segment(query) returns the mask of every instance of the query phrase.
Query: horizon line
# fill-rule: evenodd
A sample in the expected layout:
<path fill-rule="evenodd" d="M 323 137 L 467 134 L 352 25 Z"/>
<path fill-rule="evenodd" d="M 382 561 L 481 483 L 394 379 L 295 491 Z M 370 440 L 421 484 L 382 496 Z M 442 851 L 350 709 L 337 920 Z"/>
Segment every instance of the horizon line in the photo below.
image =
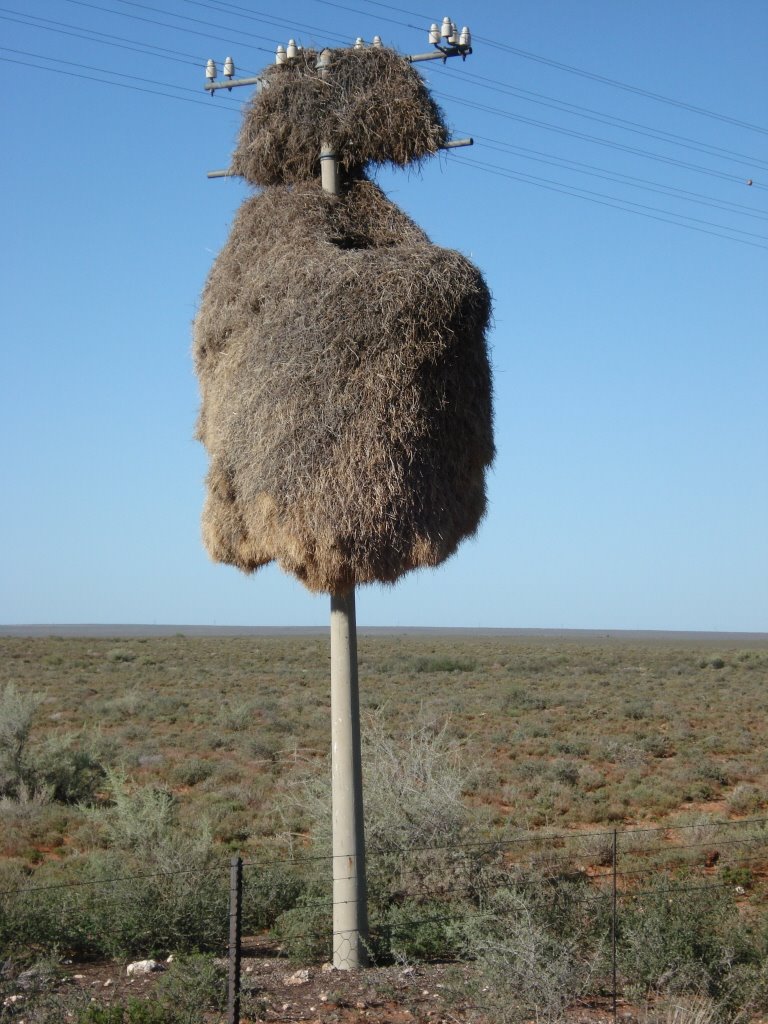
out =
<path fill-rule="evenodd" d="M 500 637 L 570 639 L 655 639 L 704 640 L 768 642 L 768 632 L 725 630 L 606 628 L 445 626 L 358 625 L 358 634 L 371 636 L 414 635 L 481 637 Z M 142 623 L 21 623 L 17 624 L 0 624 L 0 637 L 117 638 L 121 639 L 183 636 L 196 637 L 277 636 L 319 636 L 328 634 L 328 625 L 294 626 L 253 626 L 206 624 Z"/>

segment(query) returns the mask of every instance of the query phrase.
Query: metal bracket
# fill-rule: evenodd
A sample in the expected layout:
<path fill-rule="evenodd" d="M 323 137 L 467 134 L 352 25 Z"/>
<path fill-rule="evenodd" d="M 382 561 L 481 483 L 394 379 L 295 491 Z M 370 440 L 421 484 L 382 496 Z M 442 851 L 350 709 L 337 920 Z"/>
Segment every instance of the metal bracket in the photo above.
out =
<path fill-rule="evenodd" d="M 235 87 L 251 85 L 257 85 L 261 84 L 262 80 L 261 76 L 217 82 L 206 82 L 204 89 L 212 93 L 217 90 L 224 89 L 230 90 Z"/>
<path fill-rule="evenodd" d="M 405 59 L 412 63 L 431 60 L 442 60 L 444 64 L 448 58 L 452 57 L 461 56 L 464 61 L 467 56 L 473 52 L 471 47 L 453 46 L 440 46 L 436 44 L 436 51 L 422 54 L 412 55 L 408 55 Z"/>
<path fill-rule="evenodd" d="M 439 147 L 442 150 L 471 146 L 474 144 L 474 140 L 470 136 L 469 138 L 450 140 L 447 141 Z M 207 172 L 207 177 L 211 179 L 237 176 L 234 171 L 227 169 L 222 169 Z"/>

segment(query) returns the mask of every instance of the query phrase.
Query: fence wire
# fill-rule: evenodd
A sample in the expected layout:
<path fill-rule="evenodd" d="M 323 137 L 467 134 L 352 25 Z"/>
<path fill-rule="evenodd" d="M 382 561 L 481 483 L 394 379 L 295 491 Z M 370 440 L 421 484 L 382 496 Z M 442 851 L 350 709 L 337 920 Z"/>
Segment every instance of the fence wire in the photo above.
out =
<path fill-rule="evenodd" d="M 525 898 L 580 908 L 585 916 L 593 915 L 611 953 L 602 986 L 612 1000 L 614 1013 L 620 991 L 623 916 L 634 907 L 659 899 L 678 906 L 695 894 L 764 904 L 765 895 L 755 876 L 767 865 L 768 831 L 758 835 L 742 833 L 765 828 L 768 818 L 618 831 L 520 834 L 499 839 L 368 851 L 369 877 L 376 881 L 369 897 L 372 945 L 390 956 L 404 942 L 412 944 L 420 929 L 460 930 L 469 919 L 513 922 Z M 234 862 L 174 871 L 158 871 L 61 881 L 0 890 L 0 925 L 24 901 L 33 916 L 47 906 L 50 927 L 54 929 L 57 913 L 70 918 L 80 912 L 86 927 L 90 914 L 128 909 L 140 916 L 147 911 L 146 929 L 175 907 L 181 913 L 197 901 L 211 920 L 207 948 L 226 949 L 230 965 L 230 1011 L 239 1007 L 240 981 L 239 966 L 243 932 L 254 934 L 254 922 L 261 914 L 260 930 L 277 923 L 276 941 L 331 946 L 330 921 L 336 908 L 357 901 L 334 899 L 331 883 L 332 867 L 339 855 L 323 853 L 287 858 L 240 859 L 240 888 L 226 885 Z M 686 841 L 694 828 L 707 838 Z M 636 844 L 640 834 L 657 838 L 650 843 Z M 589 863 L 597 852 L 603 859 L 598 866 Z M 292 927 L 285 929 L 286 914 L 291 917 Z M 212 900 L 210 885 L 216 888 L 215 906 Z M 150 893 L 142 884 L 157 883 Z M 174 891 L 182 879 L 184 892 Z"/>

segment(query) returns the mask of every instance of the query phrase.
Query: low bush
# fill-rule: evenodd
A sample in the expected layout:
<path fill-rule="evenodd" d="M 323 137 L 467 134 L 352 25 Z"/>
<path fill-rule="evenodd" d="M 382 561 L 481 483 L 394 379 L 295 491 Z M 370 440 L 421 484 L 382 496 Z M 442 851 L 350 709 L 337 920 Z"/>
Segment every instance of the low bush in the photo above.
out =
<path fill-rule="evenodd" d="M 221 1014 L 226 1005 L 226 988 L 224 972 L 210 956 L 193 955 L 179 958 L 160 977 L 149 998 L 117 998 L 106 1004 L 91 1001 L 90 991 L 68 986 L 64 988 L 57 983 L 61 976 L 58 963 L 40 960 L 24 973 L 22 1014 L 19 1024 L 60 1024 L 65 1020 L 77 1024 L 198 1024 L 211 1013 Z M 0 1021 L 11 1020 L 0 1003 Z M 9 990 L 19 986 L 11 983 Z"/>
<path fill-rule="evenodd" d="M 105 757 L 99 752 L 83 736 L 65 735 L 51 738 L 43 747 L 34 772 L 38 785 L 44 789 L 52 800 L 66 804 L 93 804 L 97 799 L 106 778 Z"/>
<path fill-rule="evenodd" d="M 559 1024 L 564 1018 L 565 1009 L 582 994 L 597 987 L 596 978 L 605 967 L 607 930 L 600 927 L 600 921 L 580 898 L 584 895 L 582 885 L 564 887 L 555 896 L 542 887 L 500 888 L 492 892 L 479 911 L 466 917 L 463 927 L 463 955 L 476 967 L 469 991 L 470 999 L 480 1005 L 489 1018 L 502 1024 L 522 1024 L 533 1019 L 542 1024 Z"/>
<path fill-rule="evenodd" d="M 477 663 L 474 659 L 447 657 L 421 657 L 415 660 L 414 671 L 418 673 L 438 673 L 471 672 L 477 668 Z"/>
<path fill-rule="evenodd" d="M 0 693 L 0 797 L 18 798 L 23 792 L 29 792 L 33 787 L 34 781 L 32 767 L 29 760 L 29 739 L 35 715 L 42 700 L 41 694 L 21 693 L 13 682 L 9 682 Z"/>
<path fill-rule="evenodd" d="M 735 967 L 756 963 L 762 954 L 737 908 L 733 893 L 728 889 L 696 886 L 685 879 L 675 883 L 661 877 L 645 894 L 622 899 L 619 921 L 619 968 L 633 992 L 643 995 L 653 992 L 682 993 L 703 992 L 716 999 L 722 998 L 729 989 Z"/>

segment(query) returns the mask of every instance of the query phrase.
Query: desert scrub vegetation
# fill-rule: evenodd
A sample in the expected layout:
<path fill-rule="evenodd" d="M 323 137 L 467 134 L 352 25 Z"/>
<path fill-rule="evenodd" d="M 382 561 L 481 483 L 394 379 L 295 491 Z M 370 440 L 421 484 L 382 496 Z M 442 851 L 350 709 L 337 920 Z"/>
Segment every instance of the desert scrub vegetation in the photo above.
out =
<path fill-rule="evenodd" d="M 120 773 L 106 770 L 108 794 L 103 807 L 86 809 L 91 835 L 90 849 L 61 860 L 48 859 L 32 875 L 17 862 L 7 861 L 0 866 L 0 946 L 13 953 L 37 948 L 64 949 L 72 955 L 112 956 L 167 953 L 172 950 L 221 948 L 221 936 L 227 912 L 226 877 L 220 857 L 214 851 L 212 838 L 204 827 L 194 834 L 177 830 L 171 794 L 150 786 L 131 787 Z"/>
<path fill-rule="evenodd" d="M 394 738 L 387 729 L 383 712 L 364 719 L 361 739 L 364 782 L 369 914 L 372 932 L 371 954 L 379 961 L 418 959 L 456 955 L 458 935 L 456 924 L 472 906 L 470 881 L 489 859 L 483 845 L 467 854 L 482 822 L 479 813 L 463 799 L 471 784 L 472 771 L 464 764 L 458 741 L 449 737 L 446 727 L 424 719 L 413 724 L 405 734 Z M 330 764 L 326 762 L 321 771 L 304 771 L 290 796 L 290 804 L 310 837 L 304 890 L 295 906 L 275 919 L 274 928 L 289 954 L 300 960 L 307 957 L 328 959 L 331 953 L 331 900 Z"/>
<path fill-rule="evenodd" d="M 91 994 L 93 990 L 75 985 L 61 986 L 62 968 L 58 958 L 46 957 L 36 960 L 21 973 L 23 998 L 16 1007 L 9 998 L 19 994 L 13 978 L 16 971 L 12 966 L 0 976 L 0 1022 L 18 1022 L 22 1024 L 60 1024 L 65 1021 L 75 1024 L 200 1024 L 204 1020 L 220 1020 L 226 1004 L 226 988 L 225 973 L 220 961 L 205 953 L 177 957 L 159 977 L 150 997 L 139 998 L 124 991 L 106 1003 L 95 1001 Z"/>
<path fill-rule="evenodd" d="M 611 862 L 611 828 L 619 829 L 620 984 L 639 998 L 673 997 L 689 1008 L 699 996 L 719 1021 L 746 1021 L 744 1006 L 764 1004 L 766 834 L 759 824 L 736 826 L 741 819 L 765 817 L 768 783 L 763 724 L 768 700 L 768 644 L 749 649 L 702 642 L 415 637 L 360 637 L 373 955 L 383 962 L 444 958 L 467 961 L 479 983 L 477 1003 L 501 992 L 493 1019 L 514 1021 L 517 1013 L 555 1021 L 569 992 L 605 990 L 607 925 L 604 893 Z M 0 891 L 25 890 L 0 900 L 0 946 L 22 955 L 55 947 L 79 955 L 158 955 L 174 950 L 224 950 L 228 857 L 236 850 L 246 858 L 245 929 L 270 929 L 293 957 L 328 956 L 330 872 L 322 859 L 328 851 L 328 652 L 325 637 L 175 637 L 155 639 L 0 638 Z M 686 908 L 693 908 L 708 930 L 701 935 Z M 702 885 L 723 886 L 699 897 L 687 891 Z M 523 963 L 537 970 L 526 982 Z"/>
<path fill-rule="evenodd" d="M 489 818 L 488 829 L 602 828 L 672 821 L 681 813 L 709 810 L 720 817 L 757 816 L 765 811 L 768 785 L 762 730 L 768 699 L 768 644 L 746 648 L 707 642 L 536 639 L 521 637 L 461 638 L 411 635 L 360 637 L 361 702 L 365 713 L 379 713 L 391 736 L 404 736 L 424 714 L 453 741 L 472 770 L 463 798 Z M 0 637 L 0 791 L 15 827 L 0 830 L 0 856 L 30 867 L 45 860 L 61 861 L 89 847 L 90 826 L 81 806 L 103 799 L 106 767 L 121 768 L 135 784 L 166 788 L 174 797 L 176 827 L 182 831 L 208 821 L 216 847 L 256 855 L 280 845 L 280 834 L 291 833 L 298 847 L 309 840 L 308 825 L 290 798 L 307 769 L 322 771 L 329 739 L 328 649 L 325 637 L 173 637 L 150 639 Z"/>

